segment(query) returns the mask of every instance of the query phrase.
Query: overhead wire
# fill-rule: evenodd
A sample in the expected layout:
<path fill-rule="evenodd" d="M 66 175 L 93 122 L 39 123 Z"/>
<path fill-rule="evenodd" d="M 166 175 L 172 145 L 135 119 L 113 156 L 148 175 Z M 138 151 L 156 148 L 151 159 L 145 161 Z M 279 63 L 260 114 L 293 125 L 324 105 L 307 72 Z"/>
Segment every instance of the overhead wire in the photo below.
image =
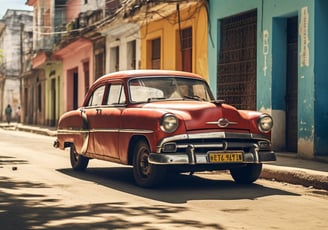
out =
<path fill-rule="evenodd" d="M 86 26 L 82 28 L 73 29 L 67 30 L 56 31 L 44 32 L 40 32 L 44 29 L 49 29 L 54 28 L 51 26 L 39 25 L 35 25 L 38 27 L 33 31 L 37 34 L 42 35 L 49 35 L 64 34 L 73 32 L 77 32 L 81 31 L 86 30 L 89 28 L 91 28 L 107 22 L 114 16 L 112 15 L 110 16 L 104 17 L 104 18 L 100 20 Z M 117 10 L 121 11 L 114 14 L 116 15 L 120 13 L 122 11 L 124 10 L 124 7 L 122 7 Z M 75 19 L 71 19 L 67 20 L 66 18 L 66 21 L 68 21 L 66 25 L 71 22 L 75 20 L 76 18 Z M 55 17 L 54 15 L 51 15 L 50 21 L 52 21 L 56 18 Z M 121 1 L 121 4 L 126 4 L 124 3 L 131 1 L 129 0 L 124 0 L 126 1 Z M 72 6 L 68 4 L 64 4 L 60 6 Z M 63 7 L 55 7 L 55 9 L 60 9 Z M 106 0 L 105 4 L 106 3 L 110 2 L 110 0 Z M 89 11 L 84 11 L 86 12 L 79 12 L 81 13 L 85 13 Z M 41 15 L 44 16 L 45 16 L 45 14 Z M 90 11 L 94 11 L 96 10 L 92 10 Z M 81 4 L 78 5 L 81 6 Z"/>
<path fill-rule="evenodd" d="M 145 6 L 144 16 L 143 19 L 139 24 L 144 25 L 148 25 L 149 19 L 154 15 L 158 15 L 160 19 L 165 19 L 171 24 L 176 24 L 179 20 L 172 18 L 171 15 L 166 16 L 160 12 L 165 12 L 165 8 L 171 5 L 176 3 L 181 5 L 181 2 L 194 2 L 189 0 L 180 1 L 174 0 L 166 0 L 153 2 L 145 0 L 141 1 L 131 0 L 121 1 L 121 6 L 114 14 L 104 17 L 104 18 L 86 26 L 85 27 L 67 30 L 67 29 L 58 31 L 54 30 L 50 31 L 45 31 L 50 29 L 54 29 L 54 27 L 49 25 L 36 25 L 36 28 L 33 29 L 34 33 L 41 35 L 54 35 L 70 33 L 75 32 L 79 32 L 85 30 L 91 29 L 95 27 L 101 27 L 114 21 L 116 15 L 123 14 L 128 11 L 136 5 L 133 4 L 138 4 L 143 5 L 139 9 L 139 14 L 141 8 Z M 180 19 L 180 22 L 186 21 L 192 18 L 199 10 L 203 3 L 194 8 L 192 12 L 182 19 Z M 167 3 L 157 10 L 149 10 L 151 2 L 155 4 L 162 3 Z M 49 21 L 53 21 L 56 16 L 52 15 Z M 105 4 L 109 3 L 112 0 L 106 0 Z M 70 4 L 63 4 L 59 6 L 67 6 Z M 55 8 L 59 9 L 58 4 Z M 85 11 L 80 13 L 86 13 Z"/>

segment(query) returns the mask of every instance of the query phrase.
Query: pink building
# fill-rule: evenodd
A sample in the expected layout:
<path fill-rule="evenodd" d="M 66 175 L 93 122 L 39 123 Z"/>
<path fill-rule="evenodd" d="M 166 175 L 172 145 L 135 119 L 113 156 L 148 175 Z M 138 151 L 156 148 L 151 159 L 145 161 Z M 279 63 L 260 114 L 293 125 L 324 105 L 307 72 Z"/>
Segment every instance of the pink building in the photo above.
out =
<path fill-rule="evenodd" d="M 75 109 L 82 104 L 85 95 L 89 87 L 94 80 L 93 72 L 91 67 L 94 65 L 93 54 L 93 44 L 90 40 L 83 38 L 79 38 L 79 39 L 58 50 L 54 52 L 54 55 L 62 61 L 62 67 L 63 69 L 62 73 L 63 87 L 64 91 L 62 92 L 63 96 L 66 100 L 63 100 L 63 104 L 62 104 L 64 111 Z"/>

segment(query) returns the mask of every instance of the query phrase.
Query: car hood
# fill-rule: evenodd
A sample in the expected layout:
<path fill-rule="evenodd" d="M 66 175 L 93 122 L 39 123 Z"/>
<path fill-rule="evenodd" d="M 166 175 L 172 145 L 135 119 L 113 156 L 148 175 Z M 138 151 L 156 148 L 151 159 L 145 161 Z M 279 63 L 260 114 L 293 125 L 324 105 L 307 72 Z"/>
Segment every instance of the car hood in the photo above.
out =
<path fill-rule="evenodd" d="M 186 129 L 190 131 L 192 130 L 209 129 L 235 129 L 249 131 L 250 129 L 250 122 L 248 118 L 234 107 L 226 104 L 220 103 L 203 102 L 189 101 L 178 102 L 178 101 L 155 102 L 146 104 L 142 107 L 147 108 L 162 110 L 164 112 L 169 112 L 175 114 L 184 120 L 185 122 Z"/>

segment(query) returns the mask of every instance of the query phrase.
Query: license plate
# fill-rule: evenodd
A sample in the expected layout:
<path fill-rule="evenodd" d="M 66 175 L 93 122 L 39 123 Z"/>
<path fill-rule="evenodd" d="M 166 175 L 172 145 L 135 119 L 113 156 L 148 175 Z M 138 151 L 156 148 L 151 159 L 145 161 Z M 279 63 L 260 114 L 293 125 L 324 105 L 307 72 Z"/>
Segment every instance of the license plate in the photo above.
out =
<path fill-rule="evenodd" d="M 209 155 L 209 161 L 212 163 L 227 163 L 242 162 L 243 160 L 243 152 L 210 152 Z"/>

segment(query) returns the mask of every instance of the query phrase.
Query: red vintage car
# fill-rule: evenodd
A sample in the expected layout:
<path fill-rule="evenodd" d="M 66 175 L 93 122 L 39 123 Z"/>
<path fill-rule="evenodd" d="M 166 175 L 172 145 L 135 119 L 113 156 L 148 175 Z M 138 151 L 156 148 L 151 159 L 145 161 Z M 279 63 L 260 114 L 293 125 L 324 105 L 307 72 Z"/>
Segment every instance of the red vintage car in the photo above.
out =
<path fill-rule="evenodd" d="M 239 183 L 253 183 L 259 176 L 262 169 L 262 162 L 275 161 L 275 154 L 272 150 L 270 139 L 273 122 L 270 115 L 254 111 L 238 110 L 220 100 L 215 99 L 206 81 L 198 75 L 186 72 L 159 70 L 134 70 L 112 73 L 101 77 L 91 87 L 87 94 L 83 105 L 79 109 L 67 112 L 61 117 L 58 124 L 57 137 L 54 146 L 61 149 L 70 148 L 70 159 L 73 170 L 85 170 L 90 159 L 99 159 L 133 166 L 133 173 L 136 184 L 143 187 L 151 187 L 159 185 L 165 178 L 168 172 L 190 172 L 220 170 L 229 170 L 234 180 Z"/>

